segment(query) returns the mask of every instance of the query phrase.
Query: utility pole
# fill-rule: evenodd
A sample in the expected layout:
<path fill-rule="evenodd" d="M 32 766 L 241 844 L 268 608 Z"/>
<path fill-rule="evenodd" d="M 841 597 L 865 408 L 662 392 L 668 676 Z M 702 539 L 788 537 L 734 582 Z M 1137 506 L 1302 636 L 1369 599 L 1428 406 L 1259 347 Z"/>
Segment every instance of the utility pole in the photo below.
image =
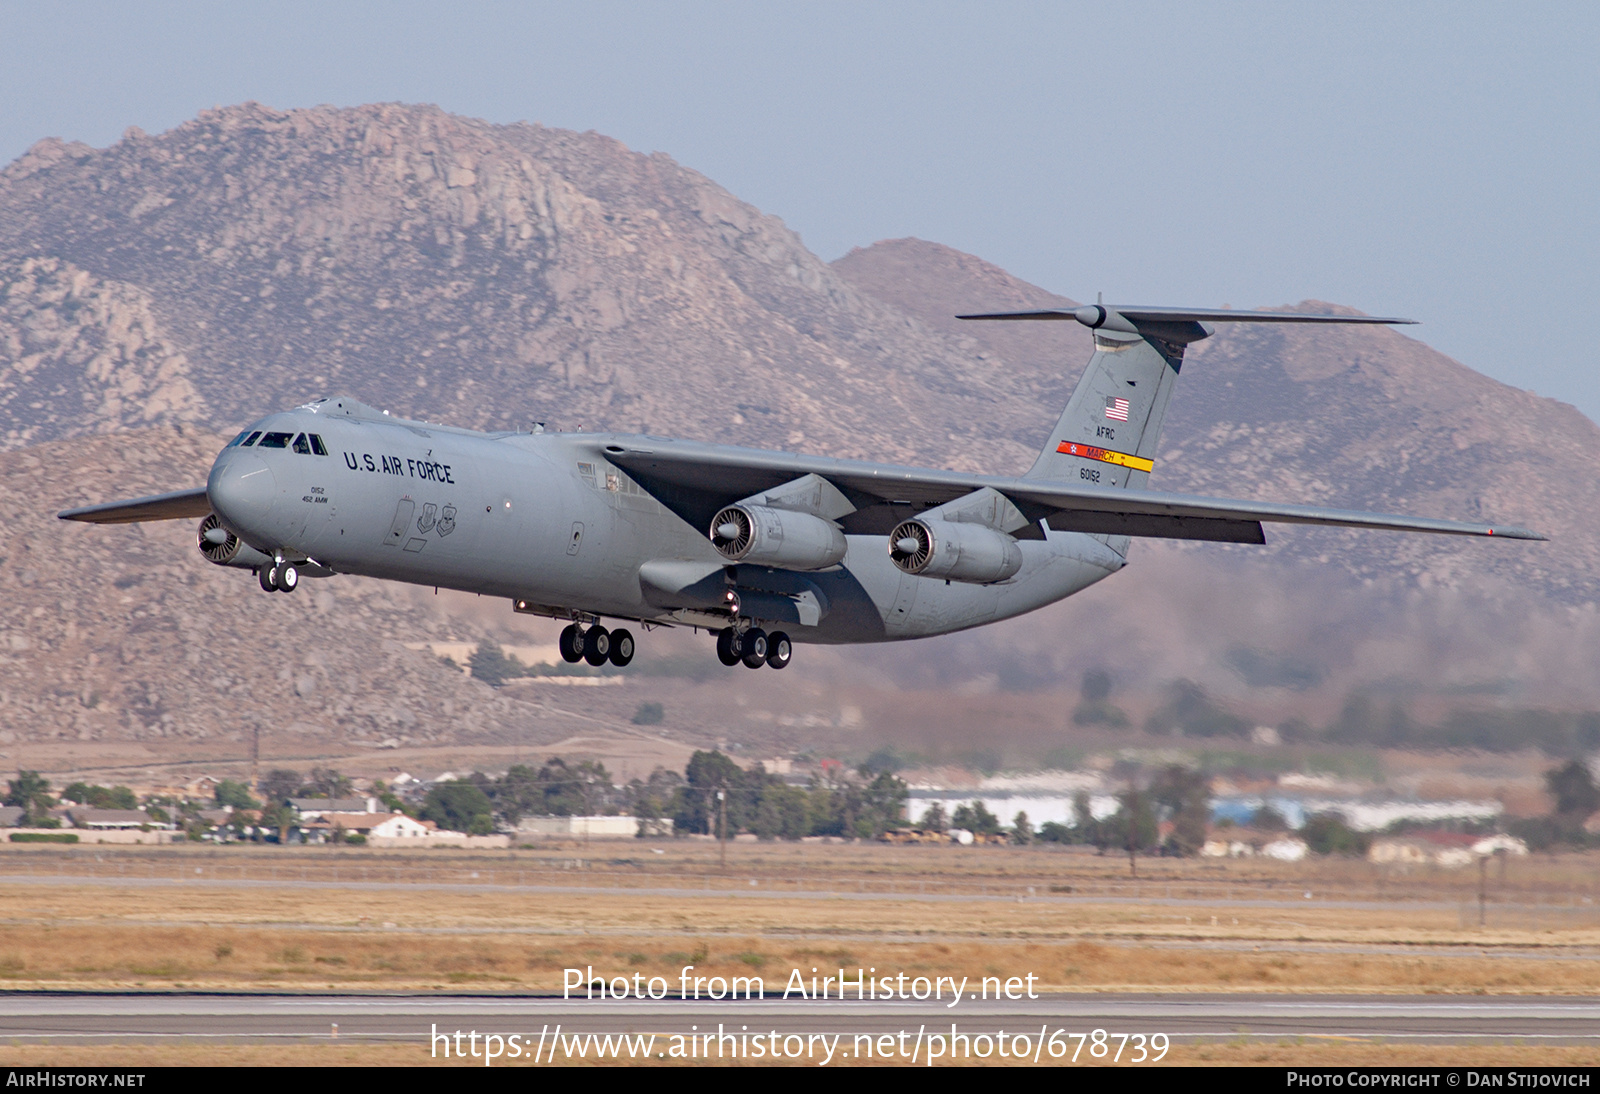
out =
<path fill-rule="evenodd" d="M 721 868 L 725 873 L 726 867 L 727 815 L 726 790 L 718 789 L 717 796 L 721 815 L 720 820 L 720 852 Z"/>
<path fill-rule="evenodd" d="M 1479 926 L 1483 928 L 1486 924 L 1486 901 L 1487 869 L 1488 855 L 1479 855 L 1479 862 L 1480 870 L 1478 899 L 1479 903 Z"/>
<path fill-rule="evenodd" d="M 1130 874 L 1133 879 L 1137 879 L 1136 861 L 1138 837 L 1138 818 L 1139 802 L 1137 785 L 1130 781 L 1130 785 L 1128 803 L 1127 844 L 1130 866 Z"/>

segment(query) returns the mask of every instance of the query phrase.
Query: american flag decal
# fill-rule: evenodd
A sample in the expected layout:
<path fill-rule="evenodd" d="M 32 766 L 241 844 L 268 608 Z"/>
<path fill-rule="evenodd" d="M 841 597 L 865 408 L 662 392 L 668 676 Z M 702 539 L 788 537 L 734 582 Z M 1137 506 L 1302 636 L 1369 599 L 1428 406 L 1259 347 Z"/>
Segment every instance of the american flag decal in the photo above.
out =
<path fill-rule="evenodd" d="M 1116 397 L 1106 397 L 1105 418 L 1125 422 L 1129 421 L 1129 413 L 1130 405 L 1128 400 Z"/>

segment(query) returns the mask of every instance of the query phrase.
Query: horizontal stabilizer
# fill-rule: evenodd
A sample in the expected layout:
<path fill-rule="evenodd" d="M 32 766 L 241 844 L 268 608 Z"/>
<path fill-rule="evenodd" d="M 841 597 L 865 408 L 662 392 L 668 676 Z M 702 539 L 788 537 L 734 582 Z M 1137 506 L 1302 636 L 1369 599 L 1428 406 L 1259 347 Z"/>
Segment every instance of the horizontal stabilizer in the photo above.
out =
<path fill-rule="evenodd" d="M 1133 306 L 1086 305 L 1079 308 L 957 315 L 961 320 L 1016 320 L 1077 321 L 1090 328 L 1111 327 L 1119 330 L 1114 321 L 1117 316 L 1135 323 L 1269 322 L 1274 323 L 1325 323 L 1407 325 L 1415 324 L 1416 320 L 1359 315 L 1339 315 L 1221 309 L 1197 309 Z"/>
<path fill-rule="evenodd" d="M 65 510 L 58 514 L 59 519 L 102 524 L 117 524 L 176 519 L 205 517 L 212 510 L 204 487 L 194 489 Z"/>

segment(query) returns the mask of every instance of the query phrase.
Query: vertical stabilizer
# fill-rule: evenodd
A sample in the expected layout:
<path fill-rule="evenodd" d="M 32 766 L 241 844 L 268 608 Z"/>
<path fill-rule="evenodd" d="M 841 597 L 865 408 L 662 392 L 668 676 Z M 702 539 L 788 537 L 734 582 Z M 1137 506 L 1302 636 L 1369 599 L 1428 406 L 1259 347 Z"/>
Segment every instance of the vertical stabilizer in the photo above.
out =
<path fill-rule="evenodd" d="M 1144 488 L 1153 467 L 1165 414 L 1182 364 L 1184 345 L 1129 332 L 1096 330 L 1095 350 L 1066 408 L 1027 477 L 1126 488 Z"/>

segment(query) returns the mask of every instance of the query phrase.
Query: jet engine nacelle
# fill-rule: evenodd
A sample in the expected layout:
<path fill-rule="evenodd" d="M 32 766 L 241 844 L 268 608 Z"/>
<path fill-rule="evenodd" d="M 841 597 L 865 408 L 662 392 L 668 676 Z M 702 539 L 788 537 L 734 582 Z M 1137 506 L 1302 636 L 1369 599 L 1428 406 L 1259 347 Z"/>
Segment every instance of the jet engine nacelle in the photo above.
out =
<path fill-rule="evenodd" d="M 1016 574 L 1022 565 L 1022 551 L 1013 537 L 980 524 L 914 519 L 900 523 L 890 535 L 888 543 L 891 560 L 902 571 L 915 575 L 984 584 L 1006 580 Z"/>
<path fill-rule="evenodd" d="M 204 518 L 198 528 L 197 543 L 199 551 L 210 561 L 216 564 L 252 569 L 273 565 L 274 559 L 245 544 L 224 527 L 216 514 L 212 513 Z"/>
<path fill-rule="evenodd" d="M 811 514 L 754 505 L 740 504 L 727 507 L 717 513 L 711 524 L 710 539 L 717 551 L 730 562 L 740 562 L 801 571 L 823 570 L 839 564 L 847 552 L 846 540 L 838 525 Z"/>

